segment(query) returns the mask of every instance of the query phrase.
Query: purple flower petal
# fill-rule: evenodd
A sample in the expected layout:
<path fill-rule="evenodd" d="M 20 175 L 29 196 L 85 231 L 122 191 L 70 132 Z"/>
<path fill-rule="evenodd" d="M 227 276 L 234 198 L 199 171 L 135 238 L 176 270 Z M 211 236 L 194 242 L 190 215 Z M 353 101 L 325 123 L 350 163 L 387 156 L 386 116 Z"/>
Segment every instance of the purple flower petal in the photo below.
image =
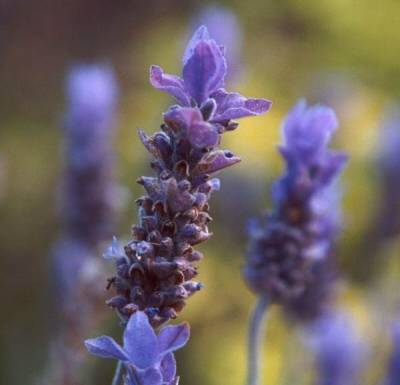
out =
<path fill-rule="evenodd" d="M 120 258 L 124 256 L 124 251 L 122 247 L 115 236 L 113 236 L 112 242 L 111 244 L 106 250 L 103 254 L 103 258 L 107 259 L 108 260 L 116 259 Z"/>
<path fill-rule="evenodd" d="M 186 59 L 183 69 L 183 76 L 185 88 L 199 106 L 215 91 L 223 86 L 227 68 L 226 61 L 220 48 L 214 40 L 202 39 L 196 42 L 198 43 L 191 49 L 192 55 Z"/>
<path fill-rule="evenodd" d="M 199 149 L 206 148 L 210 148 L 214 147 L 218 144 L 219 140 L 219 135 L 215 127 L 207 122 L 201 121 L 194 121 L 188 128 L 187 134 L 189 142 L 194 146 Z"/>
<path fill-rule="evenodd" d="M 192 145 L 200 149 L 213 147 L 217 145 L 219 141 L 219 135 L 215 126 L 204 121 L 200 110 L 196 108 L 173 108 L 164 114 L 164 120 L 177 134 L 186 135 L 187 138 Z"/>
<path fill-rule="evenodd" d="M 227 93 L 223 88 L 210 95 L 217 102 L 217 109 L 211 121 L 218 122 L 234 119 L 238 119 L 243 117 L 260 115 L 266 112 L 270 109 L 272 102 L 264 99 L 248 99 L 238 93 Z"/>
<path fill-rule="evenodd" d="M 163 328 L 160 332 L 158 339 L 159 344 L 160 354 L 164 355 L 168 353 L 172 352 L 181 348 L 186 344 L 189 338 L 190 334 L 190 329 L 188 323 L 184 323 L 179 325 L 173 326 L 168 326 Z"/>
<path fill-rule="evenodd" d="M 158 356 L 158 345 L 157 338 L 149 322 L 147 315 L 144 312 L 138 311 L 132 315 L 129 320 L 124 333 L 124 348 L 129 356 L 130 362 L 140 369 L 145 369 L 151 367 L 157 362 Z"/>
<path fill-rule="evenodd" d="M 205 155 L 193 170 L 193 175 L 206 174 L 213 173 L 230 166 L 239 162 L 240 162 L 240 158 L 228 151 L 221 150 L 217 150 L 209 153 Z"/>
<path fill-rule="evenodd" d="M 176 361 L 174 356 L 173 353 L 168 353 L 163 359 L 161 362 L 160 367 L 161 373 L 163 378 L 163 382 L 169 383 L 175 379 L 176 373 Z"/>
<path fill-rule="evenodd" d="M 203 25 L 204 26 L 201 26 L 195 31 L 186 47 L 182 60 L 184 65 L 186 64 L 186 63 L 194 53 L 194 50 L 198 43 L 203 40 L 209 40 L 210 38 L 207 28 Z"/>
<path fill-rule="evenodd" d="M 346 154 L 338 152 L 328 152 L 324 158 L 322 162 L 321 169 L 318 182 L 322 185 L 327 185 L 331 183 L 334 178 L 338 175 L 345 165 L 348 159 L 348 157 Z"/>
<path fill-rule="evenodd" d="M 184 83 L 182 79 L 177 76 L 173 75 L 165 74 L 160 66 L 152 65 L 150 69 L 150 82 L 153 87 L 159 90 L 164 91 L 168 93 L 176 99 L 181 105 L 186 106 L 190 105 L 190 100 L 185 90 Z"/>
<path fill-rule="evenodd" d="M 286 149 L 308 163 L 313 161 L 324 149 L 330 141 L 332 134 L 338 125 L 337 119 L 333 110 L 328 107 L 319 105 L 307 107 L 305 101 L 300 100 L 288 115 L 284 123 L 283 129 L 285 141 L 285 145 Z"/>
<path fill-rule="evenodd" d="M 129 358 L 125 351 L 115 342 L 115 340 L 110 337 L 106 336 L 102 336 L 97 338 L 85 340 L 85 345 L 87 349 L 91 354 L 104 358 L 111 358 L 123 361 L 129 361 Z"/>

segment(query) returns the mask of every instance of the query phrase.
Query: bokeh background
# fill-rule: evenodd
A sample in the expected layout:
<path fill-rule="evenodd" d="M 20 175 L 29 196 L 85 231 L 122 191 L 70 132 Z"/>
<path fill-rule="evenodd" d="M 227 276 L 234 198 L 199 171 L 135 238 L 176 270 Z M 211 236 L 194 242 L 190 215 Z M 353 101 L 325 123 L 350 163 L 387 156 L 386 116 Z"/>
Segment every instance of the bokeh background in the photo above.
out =
<path fill-rule="evenodd" d="M 238 25 L 232 76 L 227 87 L 248 95 L 271 99 L 275 105 L 266 116 L 244 120 L 238 131 L 225 135 L 223 145 L 242 157 L 242 163 L 222 174 L 222 190 L 212 198 L 213 237 L 201 250 L 207 255 L 200 267 L 200 278 L 206 288 L 192 298 L 180 318 L 189 320 L 192 326 L 192 337 L 188 346 L 177 354 L 182 384 L 209 385 L 221 383 L 238 385 L 244 382 L 246 325 L 255 298 L 243 283 L 240 272 L 246 247 L 245 224 L 248 217 L 258 215 L 268 204 L 270 182 L 281 172 L 283 164 L 276 151 L 283 117 L 298 98 L 305 97 L 311 102 L 326 102 L 337 110 L 341 125 L 335 137 L 335 147 L 347 151 L 351 158 L 342 181 L 345 225 L 337 253 L 341 278 L 339 304 L 353 315 L 369 350 L 363 384 L 377 384 L 382 377 L 389 345 L 389 321 L 397 314 L 400 240 L 395 233 L 372 248 L 367 246 L 374 234 L 382 198 L 382 184 L 377 160 L 385 112 L 400 96 L 400 2 L 393 0 L 347 0 L 217 1 L 212 3 L 190 0 L 75 0 L 53 1 L 0 0 L 0 256 L 1 315 L 0 320 L 0 384 L 39 384 L 48 358 L 48 349 L 55 327 L 57 304 L 52 298 L 50 249 L 61 229 L 56 207 L 58 181 L 63 167 L 60 150 L 63 133 L 61 126 L 65 106 L 64 84 L 66 72 L 74 63 L 107 63 L 114 68 L 119 85 L 118 130 L 115 142 L 118 181 L 126 192 L 116 231 L 119 238 L 129 237 L 130 225 L 136 222 L 135 199 L 142 193 L 136 182 L 137 176 L 149 173 L 148 156 L 137 139 L 136 128 L 141 126 L 148 134 L 158 129 L 162 112 L 171 102 L 168 96 L 152 89 L 148 82 L 148 67 L 159 63 L 168 73 L 179 73 L 183 46 L 206 6 L 224 7 L 235 15 Z M 272 310 L 266 337 L 265 384 L 308 384 L 312 379 L 312 356 L 305 354 L 296 327 L 288 323 L 278 308 Z M 115 363 L 91 358 L 86 369 L 86 384 L 107 385 L 110 381 Z M 115 317 L 110 310 L 108 319 L 87 338 L 108 332 L 119 338 Z"/>

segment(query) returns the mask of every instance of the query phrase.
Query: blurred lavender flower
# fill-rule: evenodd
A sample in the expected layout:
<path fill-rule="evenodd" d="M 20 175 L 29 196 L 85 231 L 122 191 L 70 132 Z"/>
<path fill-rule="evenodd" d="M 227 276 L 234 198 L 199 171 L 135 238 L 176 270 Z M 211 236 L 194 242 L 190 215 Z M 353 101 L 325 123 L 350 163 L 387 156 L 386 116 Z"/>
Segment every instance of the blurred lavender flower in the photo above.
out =
<path fill-rule="evenodd" d="M 396 321 L 393 326 L 392 335 L 392 350 L 387 370 L 387 374 L 385 379 L 382 385 L 398 385 L 400 380 L 400 321 Z"/>
<path fill-rule="evenodd" d="M 123 362 L 127 370 L 126 385 L 176 385 L 180 379 L 176 375 L 176 364 L 173 352 L 183 347 L 187 342 L 189 338 L 189 326 L 185 324 L 174 326 L 168 326 L 161 329 L 157 336 L 150 324 L 147 316 L 144 312 L 138 311 L 129 319 L 124 332 L 123 347 L 117 344 L 111 337 L 103 336 L 93 339 L 86 340 L 85 344 L 89 352 L 97 356 L 104 358 L 112 358 Z"/>
<path fill-rule="evenodd" d="M 97 256 L 100 245 L 110 236 L 114 226 L 115 210 L 115 194 L 118 188 L 113 178 L 113 156 L 112 141 L 114 133 L 114 122 L 117 97 L 117 88 L 113 72 L 108 66 L 80 65 L 72 68 L 68 75 L 66 84 L 67 110 L 64 123 L 65 131 L 64 152 L 65 168 L 60 191 L 62 231 L 60 238 L 54 245 L 52 253 L 57 304 L 61 317 L 61 324 L 50 362 L 53 378 L 49 381 L 53 384 L 74 385 L 79 384 L 79 369 L 83 362 L 84 351 L 80 340 L 100 318 L 99 304 L 103 289 L 99 284 L 105 272 Z"/>
<path fill-rule="evenodd" d="M 116 309 L 124 320 L 138 310 L 145 311 L 154 328 L 177 316 L 184 306 L 187 298 L 200 289 L 202 285 L 192 280 L 197 274 L 196 263 L 203 255 L 192 247 L 206 240 L 212 235 L 208 230 L 208 224 L 211 220 L 208 202 L 212 192 L 219 189 L 219 179 L 209 179 L 215 173 L 240 161 L 233 153 L 218 148 L 222 133 L 227 129 L 234 129 L 239 125 L 230 119 L 260 114 L 268 110 L 271 102 L 261 99 L 247 99 L 235 93 L 228 94 L 222 87 L 227 68 L 223 49 L 209 37 L 206 27 L 200 27 L 189 42 L 184 55 L 183 80 L 173 75 L 165 75 L 160 67 L 152 66 L 150 79 L 153 86 L 173 95 L 181 105 L 172 107 L 165 113 L 161 131 L 149 137 L 139 129 L 139 136 L 144 146 L 154 158 L 151 165 L 157 177 L 140 177 L 137 182 L 144 186 L 147 194 L 137 200 L 139 207 L 139 224 L 132 227 L 133 240 L 124 247 L 124 254 L 120 253 L 116 242 L 106 254 L 106 258 L 116 258 L 117 275 L 109 280 L 109 285 L 116 289 L 117 295 L 108 301 L 109 306 Z"/>
<path fill-rule="evenodd" d="M 335 212 L 329 212 L 321 215 L 321 201 L 324 195 L 345 164 L 346 156 L 341 153 L 330 151 L 327 146 L 337 125 L 335 113 L 330 108 L 319 105 L 308 107 L 304 101 L 300 101 L 289 114 L 283 126 L 284 145 L 280 147 L 280 151 L 286 162 L 287 172 L 274 184 L 272 195 L 274 210 L 260 223 L 253 221 L 249 229 L 250 243 L 247 262 L 244 272 L 245 277 L 250 287 L 258 294 L 269 297 L 271 301 L 285 303 L 298 297 L 303 293 L 312 276 L 312 268 L 316 262 L 326 259 L 331 249 L 332 237 L 336 232 L 334 224 L 336 216 Z"/>
<path fill-rule="evenodd" d="M 350 318 L 346 314 L 332 312 L 320 318 L 311 325 L 306 336 L 306 343 L 316 355 L 317 377 L 316 385 L 355 385 L 359 382 L 359 378 L 365 354 L 365 348 L 360 338 L 356 333 L 354 326 Z"/>
<path fill-rule="evenodd" d="M 68 301 L 72 288 L 79 279 L 80 272 L 87 258 L 94 257 L 100 244 L 110 237 L 114 225 L 115 211 L 115 195 L 118 189 L 113 178 L 113 155 L 112 140 L 114 135 L 115 113 L 117 98 L 117 88 L 113 72 L 109 67 L 94 65 L 77 65 L 72 68 L 68 75 L 66 84 L 67 108 L 64 125 L 65 129 L 64 154 L 65 168 L 60 191 L 60 207 L 63 232 L 60 239 L 55 245 L 53 253 L 55 270 L 57 275 L 57 286 L 63 298 Z"/>
<path fill-rule="evenodd" d="M 112 142 L 114 134 L 115 116 L 117 97 L 117 88 L 113 72 L 109 67 L 93 65 L 80 65 L 72 68 L 67 79 L 67 93 L 68 109 L 65 120 L 66 141 L 65 146 L 66 173 L 65 177 L 63 209 L 67 232 L 73 236 L 84 240 L 89 243 L 94 243 L 109 238 L 113 223 L 113 198 L 116 188 L 112 178 L 113 166 L 113 157 Z"/>
<path fill-rule="evenodd" d="M 399 178 L 400 168 L 400 110 L 393 108 L 387 115 L 382 125 L 381 142 L 378 155 L 378 162 L 379 176 L 381 184 L 381 189 L 380 206 L 378 211 L 379 217 L 377 220 L 377 230 L 382 238 L 390 238 L 400 234 L 400 203 L 399 199 L 400 193 L 400 182 Z"/>
<path fill-rule="evenodd" d="M 237 76 L 240 71 L 241 65 L 241 57 L 242 35 L 241 27 L 238 19 L 234 12 L 228 8 L 225 8 L 221 6 L 211 5 L 212 6 L 207 6 L 196 16 L 192 22 L 192 31 L 202 25 L 206 26 L 212 37 L 226 48 L 226 56 L 229 63 L 230 72 L 226 75 L 229 80 Z"/>

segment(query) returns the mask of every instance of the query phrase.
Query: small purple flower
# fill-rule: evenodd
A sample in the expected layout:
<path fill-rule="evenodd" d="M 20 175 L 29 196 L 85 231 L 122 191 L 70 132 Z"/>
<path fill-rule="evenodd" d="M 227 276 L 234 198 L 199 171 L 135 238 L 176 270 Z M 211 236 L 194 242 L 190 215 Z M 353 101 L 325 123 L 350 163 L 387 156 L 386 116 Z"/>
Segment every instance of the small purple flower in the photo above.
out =
<path fill-rule="evenodd" d="M 357 334 L 353 323 L 349 317 L 344 314 L 338 313 L 329 313 L 319 319 L 311 325 L 306 336 L 306 341 L 316 356 L 317 376 L 316 384 L 321 385 L 353 385 L 358 383 L 364 356 L 365 358 L 365 348 L 360 338 Z"/>
<path fill-rule="evenodd" d="M 150 324 L 147 316 L 144 312 L 138 311 L 129 319 L 124 332 L 123 341 L 123 348 L 110 337 L 103 336 L 92 339 L 86 340 L 85 344 L 89 352 L 94 355 L 104 358 L 112 358 L 123 362 L 127 370 L 126 384 L 130 385 L 174 385 L 177 383 L 175 358 L 173 353 L 184 346 L 187 342 L 189 338 L 189 327 L 186 323 L 175 326 L 165 326 L 157 335 Z"/>
<path fill-rule="evenodd" d="M 183 58 L 183 78 L 173 75 L 165 74 L 160 66 L 152 66 L 150 72 L 150 82 L 156 88 L 172 95 L 180 105 L 185 107 L 196 106 L 202 109 L 212 98 L 216 103 L 215 114 L 208 114 L 207 119 L 229 129 L 229 121 L 248 116 L 259 115 L 268 111 L 272 103 L 264 99 L 248 99 L 236 93 L 229 93 L 223 89 L 227 69 L 224 48 L 218 45 L 210 36 L 206 27 L 201 26 L 194 34 L 187 46 Z"/>
<path fill-rule="evenodd" d="M 260 223 L 253 221 L 249 229 L 250 243 L 247 264 L 244 273 L 250 287 L 261 295 L 267 294 L 272 301 L 288 303 L 301 296 L 313 281 L 313 272 L 317 263 L 326 259 L 332 250 L 332 244 L 337 232 L 337 214 L 335 208 L 326 204 L 330 200 L 328 192 L 333 182 L 343 167 L 347 158 L 343 154 L 329 150 L 328 145 L 333 132 L 337 125 L 336 115 L 330 108 L 323 106 L 308 107 L 304 101 L 300 101 L 288 115 L 283 126 L 284 144 L 280 147 L 280 151 L 286 162 L 286 173 L 273 186 L 272 197 L 275 208 Z"/>

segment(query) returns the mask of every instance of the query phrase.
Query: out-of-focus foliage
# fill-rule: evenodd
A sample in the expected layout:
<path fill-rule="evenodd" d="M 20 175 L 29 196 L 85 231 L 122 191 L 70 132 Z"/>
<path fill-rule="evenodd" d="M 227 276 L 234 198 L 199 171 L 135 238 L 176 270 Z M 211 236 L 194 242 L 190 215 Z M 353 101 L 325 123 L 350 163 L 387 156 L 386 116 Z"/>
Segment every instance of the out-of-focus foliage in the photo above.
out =
<path fill-rule="evenodd" d="M 281 120 L 295 100 L 305 95 L 312 102 L 327 102 L 337 110 L 340 122 L 335 146 L 351 155 L 343 183 L 345 227 L 338 253 L 340 269 L 344 282 L 339 293 L 339 303 L 353 313 L 365 341 L 372 348 L 362 384 L 378 384 L 383 375 L 389 344 L 389 322 L 399 302 L 397 285 L 400 277 L 399 237 L 393 237 L 380 245 L 374 256 L 384 265 L 379 276 L 359 277 L 358 270 L 364 259 L 363 243 L 379 206 L 379 188 L 375 161 L 381 116 L 387 102 L 400 97 L 400 2 L 393 0 L 345 0 L 329 1 L 301 0 L 269 1 L 250 1 L 216 1 L 219 6 L 228 6 L 237 16 L 243 35 L 240 78 L 235 79 L 240 93 L 271 99 L 274 104 L 268 116 L 243 120 L 239 131 L 225 136 L 223 145 L 242 157 L 242 163 L 222 177 L 222 189 L 211 201 L 213 239 L 202 249 L 207 256 L 201 266 L 200 277 L 206 288 L 193 299 L 179 319 L 190 320 L 193 337 L 177 357 L 182 384 L 207 385 L 221 383 L 238 385 L 244 382 L 246 329 L 249 311 L 254 299 L 242 281 L 240 270 L 246 245 L 242 230 L 247 217 L 254 216 L 269 204 L 269 187 L 272 179 L 282 171 L 283 165 L 276 151 Z M 201 1 L 166 0 L 130 1 L 87 0 L 41 1 L 3 0 L 0 4 L 1 35 L 0 88 L 1 127 L 0 132 L 0 274 L 2 301 L 0 352 L 0 383 L 18 385 L 36 382 L 45 363 L 47 344 L 52 335 L 56 310 L 51 304 L 49 248 L 60 230 L 55 213 L 55 189 L 62 166 L 60 156 L 63 79 L 67 68 L 76 61 L 105 61 L 114 67 L 121 85 L 120 128 L 115 149 L 118 160 L 120 182 L 131 190 L 130 202 L 120 220 L 118 237 L 128 235 L 131 223 L 137 222 L 134 199 L 142 194 L 135 177 L 148 172 L 148 156 L 140 145 L 134 128 L 141 127 L 148 133 L 156 131 L 161 121 L 160 113 L 170 101 L 167 96 L 153 90 L 148 83 L 148 66 L 160 62 L 169 73 L 177 73 L 180 66 L 179 56 L 195 17 L 206 4 Z M 304 353 L 301 342 L 276 308 L 272 311 L 266 337 L 265 384 L 306 384 L 313 380 L 312 357 Z M 87 370 L 88 384 L 107 385 L 112 375 L 112 362 L 100 363 L 93 359 Z M 110 334 L 119 335 L 114 316 L 110 311 Z"/>

